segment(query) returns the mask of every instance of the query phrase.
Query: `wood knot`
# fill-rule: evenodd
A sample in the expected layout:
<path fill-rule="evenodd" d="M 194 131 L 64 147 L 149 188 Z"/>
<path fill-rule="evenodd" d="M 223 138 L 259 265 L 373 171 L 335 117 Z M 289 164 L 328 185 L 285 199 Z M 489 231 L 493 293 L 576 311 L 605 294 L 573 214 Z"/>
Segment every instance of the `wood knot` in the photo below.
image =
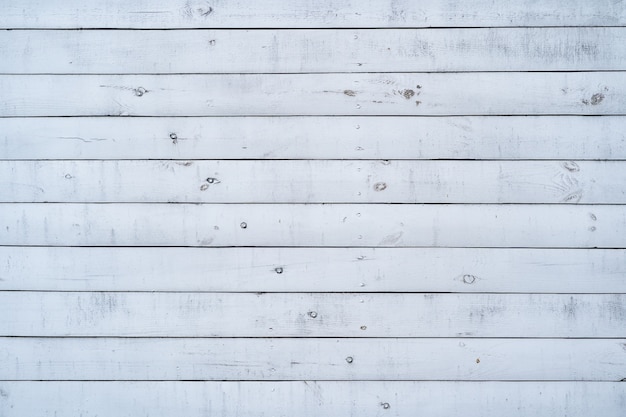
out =
<path fill-rule="evenodd" d="M 576 162 L 572 161 L 566 161 L 565 163 L 564 161 L 562 165 L 567 171 L 572 172 L 576 172 L 580 171 L 580 168 Z"/>
<path fill-rule="evenodd" d="M 134 94 L 139 97 L 140 97 L 147 93 L 149 91 L 142 87 L 137 87 L 139 88 L 134 89 Z"/>
<path fill-rule="evenodd" d="M 384 182 L 379 182 L 374 185 L 374 190 L 378 192 L 384 191 L 387 187 L 387 184 Z"/>
<path fill-rule="evenodd" d="M 410 89 L 407 89 L 400 92 L 405 99 L 411 99 L 415 94 L 415 92 L 414 91 Z"/>
<path fill-rule="evenodd" d="M 477 277 L 473 275 L 469 274 L 464 274 L 466 275 L 463 275 L 462 279 L 465 284 L 472 284 L 476 281 Z"/>
<path fill-rule="evenodd" d="M 597 94 L 593 94 L 589 100 L 585 99 L 581 100 L 583 104 L 588 105 L 592 105 L 594 106 L 600 104 L 604 99 L 605 98 L 604 94 L 600 93 L 595 93 Z"/>
<path fill-rule="evenodd" d="M 214 10 L 213 8 L 209 6 L 210 7 L 204 8 L 198 8 L 197 11 L 200 16 L 205 17 L 209 16 Z"/>

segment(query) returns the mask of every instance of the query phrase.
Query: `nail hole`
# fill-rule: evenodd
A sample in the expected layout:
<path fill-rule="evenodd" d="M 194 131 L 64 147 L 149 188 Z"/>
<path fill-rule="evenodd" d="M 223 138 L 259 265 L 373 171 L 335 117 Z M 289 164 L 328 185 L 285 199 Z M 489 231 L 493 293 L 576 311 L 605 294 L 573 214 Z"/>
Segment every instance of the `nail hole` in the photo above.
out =
<path fill-rule="evenodd" d="M 351 363 L 353 363 L 353 357 L 350 356 L 346 358 L 346 362 L 350 364 Z"/>
<path fill-rule="evenodd" d="M 386 403 L 381 403 L 383 409 L 388 409 L 390 408 L 390 404 L 385 402 Z"/>
<path fill-rule="evenodd" d="M 241 221 L 240 226 L 242 229 L 246 229 L 247 228 L 247 224 L 246 222 L 242 222 Z"/>
<path fill-rule="evenodd" d="M 308 312 L 308 315 L 312 318 L 316 318 L 317 316 L 317 312 L 313 311 L 309 311 L 311 312 Z"/>
<path fill-rule="evenodd" d="M 140 97 L 144 95 L 147 91 L 146 89 L 142 87 L 139 87 L 134 90 L 136 96 Z"/>
<path fill-rule="evenodd" d="M 278 274 L 282 274 L 283 272 L 283 268 L 281 267 L 277 267 L 276 266 L 275 271 Z"/>
<path fill-rule="evenodd" d="M 362 330 L 366 330 L 367 328 L 367 326 L 361 326 L 360 329 Z"/>

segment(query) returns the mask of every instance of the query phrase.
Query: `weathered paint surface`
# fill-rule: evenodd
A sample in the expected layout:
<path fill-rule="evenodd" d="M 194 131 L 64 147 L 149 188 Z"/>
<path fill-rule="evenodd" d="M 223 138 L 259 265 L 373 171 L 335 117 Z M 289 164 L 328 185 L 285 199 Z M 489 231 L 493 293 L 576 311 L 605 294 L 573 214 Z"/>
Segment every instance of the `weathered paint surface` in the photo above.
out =
<path fill-rule="evenodd" d="M 0 117 L 86 116 L 275 116 L 324 115 L 394 116 L 551 115 L 623 115 L 626 107 L 626 73 L 618 71 L 598 72 L 495 72 L 417 73 L 230 74 L 84 75 L 0 75 L 0 90 L 4 92 L 0 105 Z"/>
<path fill-rule="evenodd" d="M 623 417 L 626 401 L 626 103 L 626 3 L 618 1 L 361 0 L 265 0 L 105 0 L 97 4 L 80 0 L 0 2 L 0 59 L 0 417 L 248 416 L 474 416 Z"/>

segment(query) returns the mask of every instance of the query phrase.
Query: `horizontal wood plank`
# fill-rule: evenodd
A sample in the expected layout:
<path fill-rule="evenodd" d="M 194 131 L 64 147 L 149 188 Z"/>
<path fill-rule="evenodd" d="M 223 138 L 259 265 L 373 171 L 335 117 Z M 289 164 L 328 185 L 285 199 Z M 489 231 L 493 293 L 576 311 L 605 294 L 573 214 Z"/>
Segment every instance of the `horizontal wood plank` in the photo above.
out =
<path fill-rule="evenodd" d="M 0 338 L 0 354 L 4 364 L 0 371 L 0 380 L 283 380 L 488 380 L 529 381 L 552 380 L 620 381 L 626 373 L 626 340 L 622 339 L 328 339 L 265 339 L 133 338 Z"/>
<path fill-rule="evenodd" d="M 124 336 L 201 337 L 519 337 L 549 337 L 626 338 L 626 294 L 580 295 L 558 294 L 357 294 L 299 293 L 295 294 L 209 293 L 149 293 L 99 292 L 95 293 L 31 292 L 0 292 L 0 336 Z"/>
<path fill-rule="evenodd" d="M 506 292 L 546 293 L 626 293 L 626 251 L 593 249 L 506 249 L 434 248 L 195 248 L 0 247 L 0 290 L 79 291 L 198 291 L 243 292 Z"/>
<path fill-rule="evenodd" d="M 261 117 L 151 118 L 133 117 L 89 118 L 0 118 L 0 159 L 266 159 L 568 159 L 577 160 L 600 159 L 626 159 L 626 117 L 618 116 L 584 117 L 576 116 L 442 117 L 395 117 L 391 116 L 370 118 L 357 117 Z"/>
<path fill-rule="evenodd" d="M 496 29 L 402 30 L 226 30 L 138 31 L 134 30 L 72 31 L 0 31 L 0 44 L 4 45 L 0 73 L 56 74 L 193 73 L 405 72 L 488 71 L 622 70 L 626 69 L 626 28 L 502 28 Z"/>
<path fill-rule="evenodd" d="M 398 381 L 374 382 L 319 382 L 309 381 L 287 382 L 12 382 L 0 382 L 3 399 L 0 403 L 0 412 L 7 417 L 39 416 L 50 417 L 68 417 L 97 415 L 101 417 L 134 417 L 138 416 L 165 417 L 180 415 L 199 417 L 218 415 L 249 417 L 298 416 L 306 417 L 327 416 L 371 417 L 384 415 L 403 416 L 414 415 L 417 410 L 433 417 L 447 417 L 453 415 L 479 415 L 483 417 L 526 417 L 530 415 L 584 417 L 597 414 L 606 417 L 623 417 L 623 405 L 626 400 L 626 384 L 615 382 L 405 382 Z"/>
<path fill-rule="evenodd" d="M 0 9 L 0 27 L 5 28 L 221 28 L 261 27 L 265 28 L 292 27 L 309 28 L 332 27 L 441 27 L 520 26 L 621 26 L 626 25 L 626 7 L 623 3 L 609 0 L 570 0 L 565 8 L 563 0 L 546 0 L 539 2 L 522 2 L 514 0 L 503 0 L 496 3 L 485 0 L 468 0 L 461 2 L 452 2 L 444 0 L 431 0 L 416 2 L 409 0 L 364 1 L 356 2 L 345 0 L 324 0 L 313 3 L 302 0 L 267 0 L 261 3 L 248 0 L 211 1 L 203 0 L 145 0 L 129 2 L 122 0 L 108 0 L 104 3 L 80 0 L 29 0 L 14 4 L 10 2 L 2 3 Z"/>
<path fill-rule="evenodd" d="M 568 72 L 554 73 L 422 73 L 352 74 L 224 74 L 202 75 L 0 75 L 0 116 L 184 116 L 299 115 L 548 115 L 552 114 L 589 115 L 621 115 L 626 107 L 626 72 Z"/>
<path fill-rule="evenodd" d="M 413 205 L 365 204 L 328 205 L 254 204 L 81 204 L 1 203 L 0 208 L 0 245 L 101 246 L 348 246 L 359 247 L 375 246 L 500 247 L 581 247 L 626 248 L 626 205 Z"/>
<path fill-rule="evenodd" d="M 626 204 L 626 162 L 550 161 L 298 161 L 163 161 L 0 161 L 0 202 L 127 202 L 150 203 L 173 202 L 197 203 L 575 203 Z"/>

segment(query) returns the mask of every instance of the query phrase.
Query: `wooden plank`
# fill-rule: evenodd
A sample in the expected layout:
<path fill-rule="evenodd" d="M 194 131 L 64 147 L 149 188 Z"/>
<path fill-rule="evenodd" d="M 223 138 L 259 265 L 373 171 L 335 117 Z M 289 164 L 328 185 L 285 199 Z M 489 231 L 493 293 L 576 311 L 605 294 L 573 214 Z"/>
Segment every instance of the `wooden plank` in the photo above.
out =
<path fill-rule="evenodd" d="M 138 31 L 134 30 L 56 31 L 0 31 L 0 44 L 4 45 L 0 73 L 56 74 L 193 73 L 405 72 L 478 71 L 626 70 L 626 28 L 494 28 L 488 29 L 410 30 L 224 30 Z"/>
<path fill-rule="evenodd" d="M 348 0 L 324 0 L 313 3 L 303 0 L 267 0 L 262 3 L 248 0 L 209 1 L 201 0 L 145 0 L 129 2 L 122 0 L 108 0 L 104 3 L 86 2 L 82 0 L 29 0 L 18 3 L 2 2 L 0 9 L 0 27 L 5 28 L 233 28 L 250 27 L 275 28 L 364 27 L 470 27 L 493 26 L 620 26 L 626 25 L 626 6 L 621 2 L 606 0 L 571 0 L 565 6 L 563 0 L 545 0 L 541 2 L 503 0 L 496 3 L 485 0 L 468 0 L 461 2 L 452 2 L 444 0 L 428 0 L 417 2 L 406 0 L 364 1 L 356 2 Z"/>
<path fill-rule="evenodd" d="M 581 247 L 626 248 L 626 206 L 622 205 L 424 205 L 352 204 L 341 205 L 239 204 L 81 204 L 1 203 L 0 208 L 0 245 L 101 246 L 340 246 L 365 247 L 369 246 L 502 247 Z"/>
<path fill-rule="evenodd" d="M 171 202 L 198 203 L 499 203 L 592 203 L 613 204 L 626 203 L 626 162 L 550 161 L 312 161 L 168 161 L 0 161 L 0 202 L 131 202 L 148 203 Z"/>
<path fill-rule="evenodd" d="M 445 117 L 399 117 L 387 116 L 374 118 L 354 117 L 220 117 L 146 118 L 140 117 L 12 118 L 0 118 L 0 159 L 314 159 L 571 159 L 578 160 L 601 159 L 626 159 L 626 117 L 618 116 L 586 117 L 573 116 Z"/>
<path fill-rule="evenodd" d="M 0 338 L 0 355 L 3 365 L 0 369 L 0 379 L 7 380 L 294 380 L 465 380 L 479 381 L 490 380 L 523 381 L 557 380 L 618 381 L 626 374 L 626 339 L 459 339 L 268 339 L 130 338 Z"/>
<path fill-rule="evenodd" d="M 598 415 L 605 417 L 622 417 L 626 391 L 626 384 L 617 382 L 406 382 L 397 381 L 377 382 L 350 381 L 332 382 L 299 381 L 295 382 L 25 382 L 0 382 L 0 392 L 4 393 L 0 406 L 0 412 L 7 417 L 39 416 L 46 417 L 68 417 L 97 415 L 101 417 L 134 417 L 138 416 L 167 417 L 182 415 L 189 417 L 201 417 L 217 415 L 250 417 L 293 416 L 311 417 L 323 415 L 328 416 L 370 417 L 387 415 L 400 416 L 412 416 L 418 410 L 429 416 L 466 415 L 488 417 L 525 417 L 529 415 L 583 417 Z"/>
<path fill-rule="evenodd" d="M 618 116 L 586 117 L 573 116 L 445 117 L 387 117 L 374 118 L 352 117 L 267 117 L 149 118 L 135 117 L 89 118 L 0 118 L 0 159 L 313 159 L 567 159 L 578 160 L 601 159 L 626 159 L 626 117 Z"/>
<path fill-rule="evenodd" d="M 103 291 L 208 291 L 231 292 L 496 292 L 549 293 L 626 293 L 626 251 L 594 249 L 501 249 L 439 248 L 187 248 L 0 247 L 0 290 Z"/>
<path fill-rule="evenodd" d="M 224 337 L 529 337 L 549 337 L 624 338 L 626 334 L 626 294 L 581 295 L 559 294 L 421 294 L 304 293 L 288 294 L 219 293 L 28 292 L 0 292 L 0 336 L 101 336 Z"/>
<path fill-rule="evenodd" d="M 626 72 L 523 73 L 407 73 L 327 74 L 224 74 L 202 75 L 0 75 L 0 116 L 168 116 L 273 115 L 540 115 L 545 114 L 600 115 L 623 114 L 626 107 Z"/>

